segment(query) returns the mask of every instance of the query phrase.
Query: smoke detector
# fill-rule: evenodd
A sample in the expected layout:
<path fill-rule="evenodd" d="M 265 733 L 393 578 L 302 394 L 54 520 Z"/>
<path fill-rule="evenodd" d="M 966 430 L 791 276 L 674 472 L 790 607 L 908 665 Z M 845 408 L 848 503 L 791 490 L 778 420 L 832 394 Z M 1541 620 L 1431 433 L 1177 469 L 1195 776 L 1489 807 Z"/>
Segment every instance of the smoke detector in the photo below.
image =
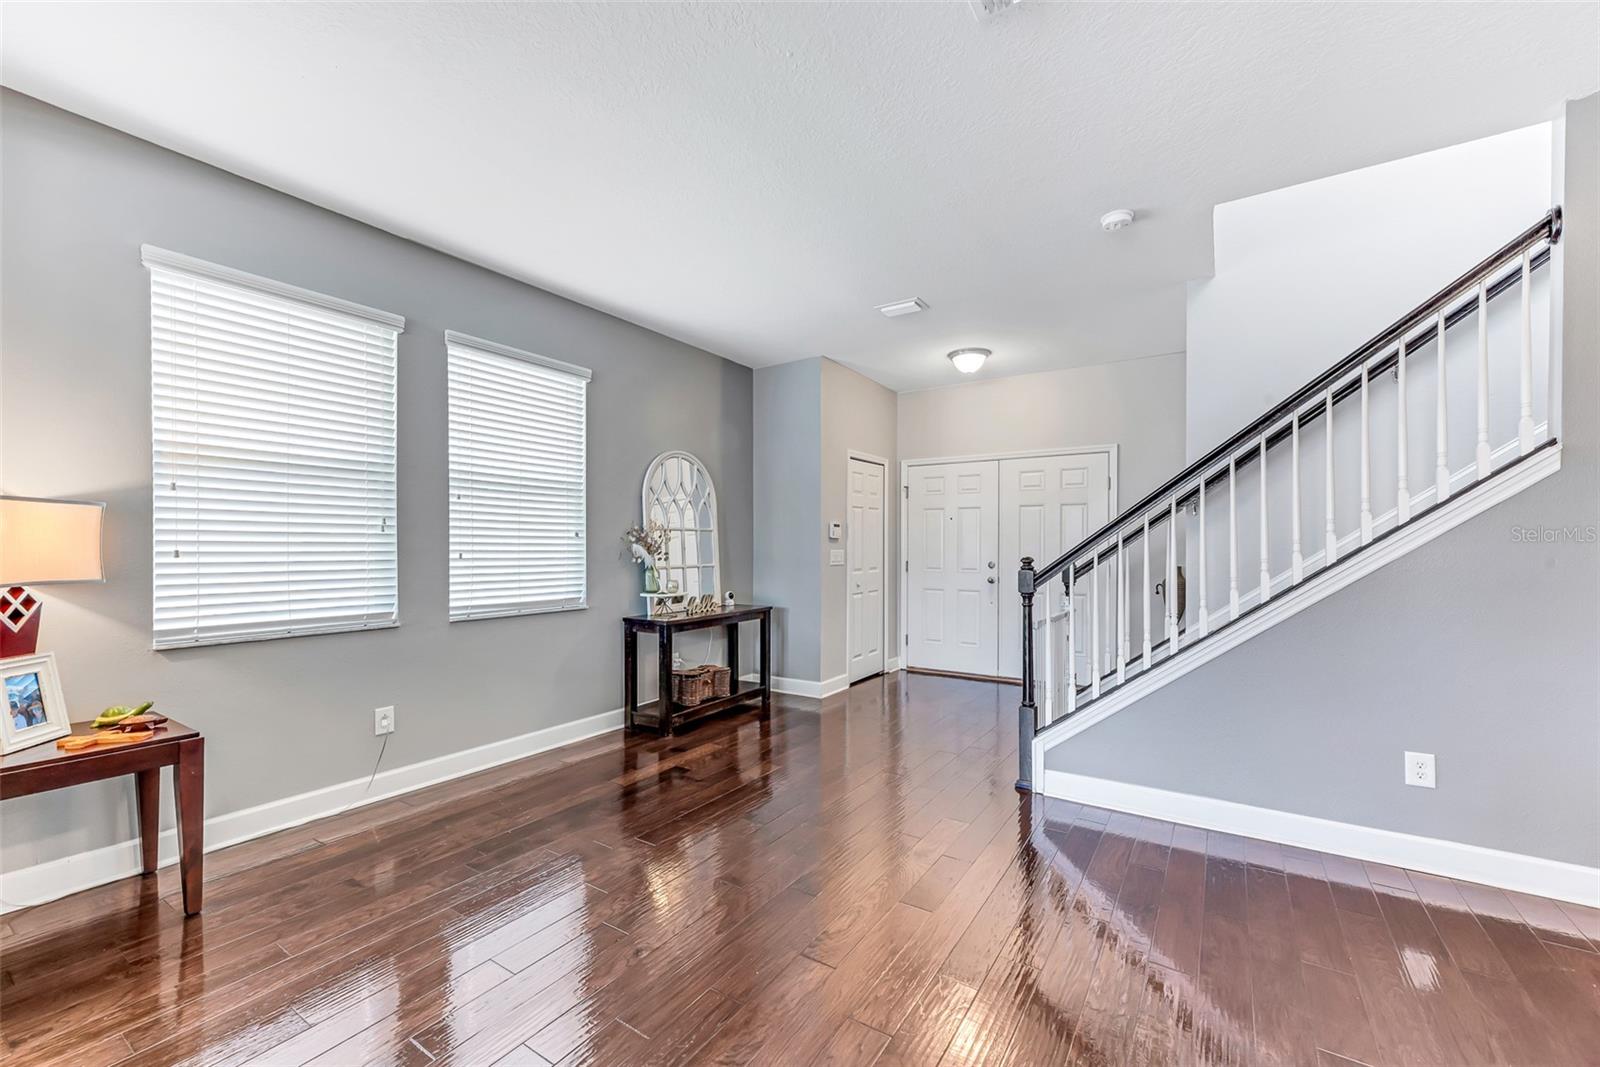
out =
<path fill-rule="evenodd" d="M 1127 209 L 1117 209 L 1108 212 L 1101 217 L 1100 224 L 1105 232 L 1115 232 L 1126 228 L 1134 222 L 1134 211 Z"/>

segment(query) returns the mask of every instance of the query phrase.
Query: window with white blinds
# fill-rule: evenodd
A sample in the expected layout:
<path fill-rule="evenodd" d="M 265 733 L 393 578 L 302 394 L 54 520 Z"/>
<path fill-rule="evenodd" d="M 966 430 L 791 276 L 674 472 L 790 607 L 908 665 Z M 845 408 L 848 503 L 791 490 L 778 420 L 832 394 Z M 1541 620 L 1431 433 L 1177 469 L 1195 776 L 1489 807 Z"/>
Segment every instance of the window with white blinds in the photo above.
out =
<path fill-rule="evenodd" d="M 449 617 L 452 621 L 586 607 L 586 401 L 589 370 L 454 332 L 447 332 L 449 439 Z"/>
<path fill-rule="evenodd" d="M 142 255 L 151 277 L 154 549 L 153 623 L 155 647 L 167 648 L 385 627 L 397 624 L 396 457 L 396 346 L 405 321 L 396 316 L 147 246 Z"/>

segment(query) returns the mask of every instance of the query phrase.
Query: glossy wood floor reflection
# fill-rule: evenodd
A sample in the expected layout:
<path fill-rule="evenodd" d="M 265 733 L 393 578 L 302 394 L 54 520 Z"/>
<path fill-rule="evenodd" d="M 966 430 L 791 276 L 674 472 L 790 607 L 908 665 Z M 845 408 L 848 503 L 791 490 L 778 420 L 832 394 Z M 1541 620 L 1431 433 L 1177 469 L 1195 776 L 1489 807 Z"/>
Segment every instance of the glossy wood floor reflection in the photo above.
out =
<path fill-rule="evenodd" d="M 826 703 L 781 700 L 770 717 L 717 720 L 673 740 L 604 737 L 209 856 L 206 914 L 185 923 L 172 874 L 121 883 L 8 917 L 0 931 L 0 1017 L 7 1064 L 880 1064 L 1573 1064 L 1600 1061 L 1600 912 L 1076 805 L 1020 799 L 1013 790 L 1016 691 L 984 683 L 901 675 L 865 683 Z"/>

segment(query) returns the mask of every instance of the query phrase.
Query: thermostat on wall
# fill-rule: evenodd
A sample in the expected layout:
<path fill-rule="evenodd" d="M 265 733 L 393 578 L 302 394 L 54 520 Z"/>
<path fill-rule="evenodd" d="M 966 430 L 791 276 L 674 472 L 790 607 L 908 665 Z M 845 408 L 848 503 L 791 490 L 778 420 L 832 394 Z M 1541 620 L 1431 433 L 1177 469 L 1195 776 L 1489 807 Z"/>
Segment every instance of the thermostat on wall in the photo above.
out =
<path fill-rule="evenodd" d="M 830 540 L 840 540 L 842 536 L 842 524 L 838 522 L 832 522 L 829 526 L 828 536 Z"/>

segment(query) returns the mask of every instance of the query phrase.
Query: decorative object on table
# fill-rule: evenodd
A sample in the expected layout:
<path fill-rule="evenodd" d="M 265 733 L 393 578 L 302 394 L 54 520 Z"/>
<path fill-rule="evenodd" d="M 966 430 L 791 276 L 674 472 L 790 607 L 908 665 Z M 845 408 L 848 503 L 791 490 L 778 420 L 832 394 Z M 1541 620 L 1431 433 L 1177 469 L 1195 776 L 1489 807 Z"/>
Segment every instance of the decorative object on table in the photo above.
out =
<path fill-rule="evenodd" d="M 150 701 L 136 707 L 123 705 L 111 706 L 102 711 L 92 723 L 95 728 L 106 728 L 114 726 L 132 717 L 141 716 L 153 706 L 154 701 Z"/>
<path fill-rule="evenodd" d="M 657 593 L 660 589 L 657 570 L 658 560 L 664 557 L 667 547 L 667 531 L 660 523 L 648 522 L 644 525 L 630 527 L 623 536 L 623 540 L 628 546 L 633 559 L 645 567 L 644 582 L 644 593 L 649 594 Z"/>
<path fill-rule="evenodd" d="M 35 654 L 44 603 L 32 586 L 55 583 L 104 581 L 100 537 L 105 504 L 98 502 L 12 496 L 0 496 L 0 660 Z"/>
<path fill-rule="evenodd" d="M 0 689 L 3 689 L 5 704 L 3 717 L 0 721 L 0 754 L 7 754 L 65 736 L 72 730 L 61 688 L 53 654 L 45 653 L 0 660 Z"/>
<path fill-rule="evenodd" d="M 706 594 L 690 599 L 685 605 L 684 611 L 692 616 L 715 614 L 722 609 L 713 594 Z"/>
<path fill-rule="evenodd" d="M 659 527 L 665 534 L 664 543 L 655 558 L 660 575 L 660 589 L 666 593 L 694 597 L 709 594 L 720 601 L 720 579 L 717 502 L 714 484 L 705 466 L 691 453 L 671 450 L 656 457 L 646 471 L 641 493 L 642 521 L 647 527 Z"/>

